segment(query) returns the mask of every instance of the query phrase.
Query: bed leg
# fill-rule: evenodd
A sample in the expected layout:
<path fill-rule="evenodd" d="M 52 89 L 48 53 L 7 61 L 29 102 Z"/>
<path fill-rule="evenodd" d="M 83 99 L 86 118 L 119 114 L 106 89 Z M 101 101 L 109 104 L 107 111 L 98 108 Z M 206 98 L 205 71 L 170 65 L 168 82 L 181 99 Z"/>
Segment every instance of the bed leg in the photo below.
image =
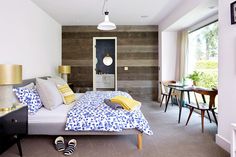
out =
<path fill-rule="evenodd" d="M 139 150 L 142 150 L 142 134 L 140 132 L 137 136 L 137 146 Z"/>

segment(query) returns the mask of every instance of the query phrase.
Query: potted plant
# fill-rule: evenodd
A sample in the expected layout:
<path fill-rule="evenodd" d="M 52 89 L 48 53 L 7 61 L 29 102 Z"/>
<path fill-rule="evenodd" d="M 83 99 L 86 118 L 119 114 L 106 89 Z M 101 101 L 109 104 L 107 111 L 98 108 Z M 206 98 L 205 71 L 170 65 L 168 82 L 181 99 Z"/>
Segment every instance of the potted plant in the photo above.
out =
<path fill-rule="evenodd" d="M 193 73 L 188 75 L 187 78 L 192 80 L 193 81 L 193 85 L 197 85 L 197 83 L 201 80 L 202 74 L 202 72 L 194 71 L 193 72 Z"/>

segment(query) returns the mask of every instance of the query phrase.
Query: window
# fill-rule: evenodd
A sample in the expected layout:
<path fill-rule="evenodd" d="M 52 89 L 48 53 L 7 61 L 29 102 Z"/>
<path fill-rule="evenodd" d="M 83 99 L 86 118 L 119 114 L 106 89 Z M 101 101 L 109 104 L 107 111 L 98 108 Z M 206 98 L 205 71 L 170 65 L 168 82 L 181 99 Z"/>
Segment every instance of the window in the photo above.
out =
<path fill-rule="evenodd" d="M 187 75 L 191 74 L 195 71 L 196 71 L 201 74 L 200 75 L 200 81 L 198 82 L 198 86 L 200 86 L 208 88 L 213 88 L 217 87 L 218 83 L 218 22 L 214 22 L 194 31 L 193 31 L 188 34 L 188 38 L 189 44 L 188 46 L 189 50 L 187 58 L 186 68 L 187 72 Z"/>

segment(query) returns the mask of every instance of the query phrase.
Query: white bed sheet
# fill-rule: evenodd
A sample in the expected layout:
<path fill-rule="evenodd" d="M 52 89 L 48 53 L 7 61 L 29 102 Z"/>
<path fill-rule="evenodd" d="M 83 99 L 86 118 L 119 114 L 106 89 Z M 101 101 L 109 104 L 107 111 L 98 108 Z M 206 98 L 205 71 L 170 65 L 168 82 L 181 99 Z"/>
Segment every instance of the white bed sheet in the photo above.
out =
<path fill-rule="evenodd" d="M 32 123 L 64 123 L 64 124 L 66 123 L 66 119 L 68 111 L 74 106 L 75 102 L 72 103 L 68 105 L 63 104 L 52 110 L 49 110 L 44 107 L 43 107 L 37 112 L 33 115 L 28 115 L 28 120 L 29 126 Z M 78 100 L 83 94 L 84 93 L 76 93 L 76 99 Z"/>

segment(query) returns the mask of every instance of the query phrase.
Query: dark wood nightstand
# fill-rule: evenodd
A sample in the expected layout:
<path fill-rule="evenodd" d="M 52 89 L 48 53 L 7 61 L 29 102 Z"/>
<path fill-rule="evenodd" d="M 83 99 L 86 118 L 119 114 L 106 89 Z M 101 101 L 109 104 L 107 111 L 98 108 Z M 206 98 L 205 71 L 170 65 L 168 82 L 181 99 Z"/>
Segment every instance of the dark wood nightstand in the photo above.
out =
<path fill-rule="evenodd" d="M 16 143 L 19 151 L 20 156 L 22 156 L 22 152 L 20 140 L 23 136 L 27 135 L 28 131 L 28 111 L 27 106 L 21 106 L 8 112 L 1 112 L 0 110 L 0 154 L 1 154 L 11 146 Z"/>

